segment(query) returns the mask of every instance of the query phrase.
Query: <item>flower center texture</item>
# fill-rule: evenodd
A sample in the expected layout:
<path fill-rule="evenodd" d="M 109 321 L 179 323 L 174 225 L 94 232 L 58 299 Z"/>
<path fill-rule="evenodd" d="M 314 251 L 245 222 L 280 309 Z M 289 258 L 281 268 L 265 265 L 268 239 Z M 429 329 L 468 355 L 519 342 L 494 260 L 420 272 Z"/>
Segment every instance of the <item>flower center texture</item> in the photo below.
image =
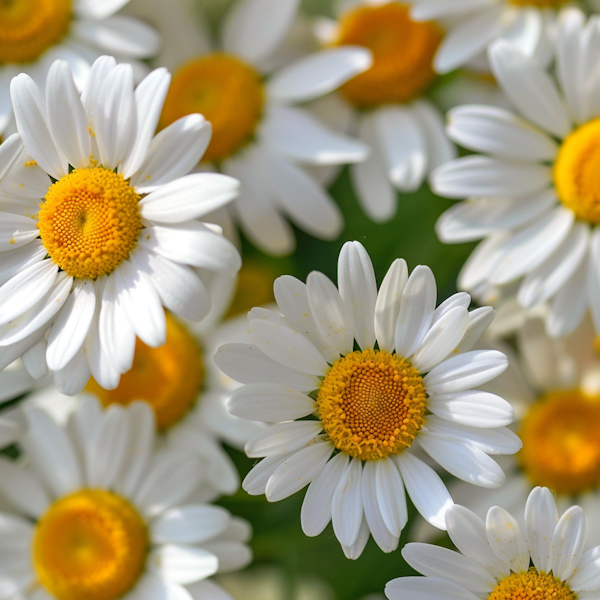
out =
<path fill-rule="evenodd" d="M 527 573 L 514 573 L 503 579 L 494 589 L 489 596 L 487 600 L 575 600 L 576 596 L 565 584 L 551 574 L 540 572 L 539 574 L 535 568 L 531 568 Z"/>
<path fill-rule="evenodd" d="M 42 242 L 52 260 L 67 274 L 76 278 L 97 278 L 111 273 L 127 258 L 135 245 L 142 226 L 138 204 L 140 197 L 121 175 L 101 167 L 76 169 L 53 184 L 49 189 L 38 215 L 38 227 Z"/>
<path fill-rule="evenodd" d="M 40 584 L 57 600 L 115 600 L 123 596 L 135 585 L 143 571 L 149 547 L 147 527 L 135 509 L 122 497 L 103 490 L 88 489 L 77 492 L 56 501 L 37 524 L 33 542 L 33 563 Z"/>
<path fill-rule="evenodd" d="M 566 207 L 571 209 L 580 220 L 592 223 L 600 223 L 600 119 L 596 119 L 578 128 L 563 141 L 554 168 L 554 181 L 558 196 L 561 201 Z"/>
<path fill-rule="evenodd" d="M 72 16 L 71 0 L 0 0 L 0 63 L 26 63 L 37 59 L 43 52 L 56 43 L 64 36 L 68 29 Z"/>
<path fill-rule="evenodd" d="M 600 485 L 600 398 L 589 398 L 579 390 L 549 393 L 533 405 L 523 420 L 519 434 L 523 442 L 523 448 L 518 455 L 521 466 L 528 477 L 536 485 L 545 486 L 561 494 L 578 494 Z"/>
<path fill-rule="evenodd" d="M 161 127 L 165 127 L 184 116 L 193 113 L 200 113 L 212 124 L 213 130 L 211 141 L 203 158 L 205 162 L 220 161 L 232 155 L 252 138 L 263 112 L 264 94 L 262 79 L 260 75 L 253 67 L 230 55 L 217 53 L 186 63 L 174 76 L 163 109 L 161 120 Z"/>
<path fill-rule="evenodd" d="M 122 376 L 118 387 L 113 390 L 105 390 L 92 379 L 88 382 L 86 389 L 98 396 L 104 407 L 114 404 L 127 405 L 137 400 L 143 400 L 151 405 L 155 413 L 158 430 L 164 430 L 181 420 L 195 404 L 204 379 L 204 369 L 201 349 L 198 343 L 183 325 L 172 314 L 167 313 L 167 335 L 165 345 L 153 349 L 137 339 L 133 367 Z"/>
<path fill-rule="evenodd" d="M 443 37 L 443 31 L 433 22 L 416 22 L 409 17 L 409 6 L 399 2 L 392 2 L 379 6 L 362 6 L 343 15 L 340 22 L 340 33 L 335 45 L 358 45 L 366 47 L 372 51 L 374 60 L 373 65 L 369 70 L 355 77 L 341 87 L 340 91 L 349 102 L 359 108 L 369 108 L 388 103 L 407 102 L 418 96 L 432 84 L 436 76 L 432 66 L 434 57 Z"/>
<path fill-rule="evenodd" d="M 327 435 L 339 450 L 351 456 L 364 460 L 374 460 L 398 453 L 411 446 L 415 436 L 425 423 L 426 401 L 426 392 L 419 372 L 406 360 L 383 351 L 366 350 L 354 352 L 336 361 L 324 379 L 317 396 L 318 413 Z"/>
<path fill-rule="evenodd" d="M 566 4 L 570 0 L 508 0 L 509 4 L 520 6 L 524 6 L 542 8 L 558 8 Z"/>

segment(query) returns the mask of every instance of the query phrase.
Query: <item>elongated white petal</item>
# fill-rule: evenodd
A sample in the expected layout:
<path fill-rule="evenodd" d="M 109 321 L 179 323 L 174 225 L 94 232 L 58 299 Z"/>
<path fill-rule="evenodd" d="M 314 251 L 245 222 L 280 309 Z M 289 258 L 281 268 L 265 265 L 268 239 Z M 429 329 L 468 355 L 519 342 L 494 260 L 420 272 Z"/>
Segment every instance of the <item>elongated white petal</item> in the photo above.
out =
<path fill-rule="evenodd" d="M 428 409 L 432 412 L 445 420 L 473 427 L 492 428 L 510 425 L 514 418 L 514 409 L 506 400 L 494 394 L 477 390 L 471 391 L 462 391 L 433 395 L 428 401 Z"/>
<path fill-rule="evenodd" d="M 250 457 L 256 458 L 278 454 L 288 454 L 313 441 L 322 430 L 322 424 L 318 421 L 293 421 L 273 425 L 262 431 L 249 440 L 245 447 L 246 454 Z"/>
<path fill-rule="evenodd" d="M 486 522 L 486 526 L 488 541 L 494 553 L 505 562 L 509 563 L 512 571 L 516 573 L 526 572 L 529 568 L 530 556 L 525 536 L 516 520 L 505 509 L 495 506 L 488 511 Z"/>
<path fill-rule="evenodd" d="M 525 510 L 525 522 L 527 542 L 533 563 L 538 571 L 548 572 L 552 569 L 551 558 L 551 552 L 552 536 L 558 522 L 558 515 L 555 501 L 549 489 L 537 487 L 529 495 Z"/>
<path fill-rule="evenodd" d="M 357 459 L 351 459 L 347 468 L 341 477 L 334 492 L 332 502 L 332 521 L 335 535 L 343 546 L 352 546 L 358 535 L 363 516 L 363 509 L 361 483 L 362 471 L 362 462 Z"/>
<path fill-rule="evenodd" d="M 206 505 L 193 505 L 191 506 L 179 507 L 172 509 L 161 515 L 152 523 L 152 539 L 154 543 L 159 544 L 171 543 L 182 544 L 200 543 L 216 536 L 223 532 L 232 521 L 228 511 L 218 506 Z"/>
<path fill-rule="evenodd" d="M 376 461 L 376 471 L 375 476 L 376 494 L 383 521 L 393 536 L 399 537 L 408 520 L 406 495 L 402 478 L 394 461 L 388 459 Z"/>
<path fill-rule="evenodd" d="M 394 580 L 387 583 L 385 590 L 386 595 L 389 600 L 437 600 L 442 597 L 446 600 L 475 600 L 477 596 L 460 585 L 446 580 L 430 577 L 402 577 Z"/>
<path fill-rule="evenodd" d="M 375 309 L 375 318 L 374 327 L 377 340 L 380 349 L 391 352 L 394 347 L 395 326 L 400 310 L 402 295 L 408 279 L 408 269 L 405 259 L 396 259 L 392 264 L 385 276 L 378 293 Z"/>
<path fill-rule="evenodd" d="M 176 582 L 182 584 L 188 584 L 208 577 L 217 572 L 219 565 L 218 557 L 202 548 L 192 546 L 165 544 L 154 549 L 149 557 L 149 565 L 168 581 Z"/>
<path fill-rule="evenodd" d="M 563 581 L 572 575 L 581 559 L 585 547 L 587 526 L 585 514 L 580 506 L 572 506 L 562 516 L 558 522 L 552 536 L 550 559 L 553 575 Z"/>

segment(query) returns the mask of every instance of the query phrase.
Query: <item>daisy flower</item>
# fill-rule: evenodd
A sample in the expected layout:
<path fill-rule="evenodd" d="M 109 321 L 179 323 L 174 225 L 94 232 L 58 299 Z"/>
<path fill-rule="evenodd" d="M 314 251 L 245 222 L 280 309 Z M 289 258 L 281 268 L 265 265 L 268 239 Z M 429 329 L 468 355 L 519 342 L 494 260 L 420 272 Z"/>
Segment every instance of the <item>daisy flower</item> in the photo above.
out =
<path fill-rule="evenodd" d="M 397 206 L 396 190 L 413 193 L 421 186 L 431 170 L 455 157 L 455 149 L 444 133 L 444 121 L 438 108 L 427 97 L 437 79 L 432 66 L 433 58 L 443 36 L 441 27 L 435 22 L 418 22 L 410 17 L 411 1 L 365 0 L 354 0 L 338 3 L 338 20 L 334 22 L 319 22 L 320 37 L 325 44 L 335 47 L 349 44 L 363 46 L 373 52 L 373 67 L 347 82 L 340 89 L 341 101 L 331 106 L 332 118 L 339 120 L 339 114 L 348 113 L 347 120 L 357 132 L 359 138 L 372 149 L 371 155 L 366 161 L 351 165 L 350 172 L 354 187 L 361 205 L 370 218 L 376 221 L 386 221 L 394 216 Z"/>
<path fill-rule="evenodd" d="M 14 509 L 1 514 L 0 571 L 4 591 L 15 597 L 34 600 L 92 598 L 96 600 L 193 598 L 201 600 L 223 598 L 224 591 L 207 579 L 216 572 L 240 569 L 251 561 L 251 552 L 245 544 L 249 535 L 249 525 L 220 507 L 188 503 L 203 481 L 202 461 L 193 454 L 171 451 L 153 452 L 155 424 L 151 409 L 142 403 L 102 411 L 99 403 L 89 399 L 82 403 L 65 426 L 59 426 L 42 410 L 27 411 L 27 427 L 18 441 L 28 461 L 20 464 L 0 459 L 0 494 Z"/>
<path fill-rule="evenodd" d="M 450 487 L 454 500 L 482 516 L 489 505 L 499 505 L 513 513 L 523 512 L 529 492 L 535 485 L 543 485 L 553 491 L 560 509 L 577 502 L 584 508 L 591 527 L 594 531 L 600 530 L 600 358 L 598 342 L 590 323 L 586 321 L 575 333 L 561 340 L 548 338 L 541 318 L 527 320 L 516 333 L 518 354 L 509 353 L 510 364 L 507 371 L 486 386 L 485 390 L 499 394 L 511 402 L 516 414 L 514 427 L 523 443 L 523 449 L 514 457 L 506 457 L 503 465 L 507 476 L 507 483 L 499 490 L 478 490 L 474 493 L 460 483 Z"/>
<path fill-rule="evenodd" d="M 303 230 L 322 239 L 336 239 L 344 223 L 339 208 L 318 182 L 301 167 L 313 165 L 336 165 L 363 161 L 368 156 L 368 147 L 328 128 L 300 104 L 327 94 L 371 65 L 371 53 L 364 48 L 354 47 L 333 48 L 310 54 L 282 67 L 275 60 L 282 43 L 289 34 L 296 19 L 298 0 L 240 0 L 234 3 L 224 19 L 218 44 L 213 43 L 202 27 L 198 26 L 189 44 L 177 40 L 178 56 L 171 50 L 163 63 L 174 71 L 174 77 L 160 118 L 160 126 L 165 127 L 181 117 L 193 112 L 202 113 L 213 126 L 213 136 L 200 166 L 201 170 L 219 170 L 241 180 L 241 193 L 232 207 L 235 217 L 248 239 L 262 250 L 270 254 L 280 255 L 292 252 L 295 246 L 294 234 L 286 218 Z M 165 40 L 178 35 L 178 21 L 173 17 L 183 10 L 182 0 L 156 7 L 155 20 L 159 20 L 163 11 L 168 10 L 174 13 L 166 22 L 172 32 L 165 30 Z M 191 28 L 192 17 L 183 11 L 186 30 Z"/>
<path fill-rule="evenodd" d="M 160 40 L 155 30 L 141 21 L 130 16 L 117 14 L 130 0 L 11 0 L 0 5 L 0 136 L 5 132 L 13 117 L 9 91 L 9 85 L 12 78 L 22 71 L 41 81 L 45 81 L 47 73 L 53 61 L 60 58 L 70 63 L 77 86 L 82 90 L 88 75 L 91 63 L 102 54 L 113 54 L 121 61 L 132 62 L 139 73 L 147 72 L 147 67 L 138 60 L 154 56 L 160 47 Z"/>
<path fill-rule="evenodd" d="M 561 0 L 413 0 L 412 17 L 417 21 L 442 20 L 445 26 L 444 36 L 435 56 L 434 65 L 436 72 L 444 74 L 480 58 L 488 46 L 496 40 L 508 40 L 519 47 L 522 52 L 542 64 L 547 64 L 550 60 L 556 27 L 557 10 L 566 4 L 585 5 L 582 1 Z"/>
<path fill-rule="evenodd" d="M 510 512 L 496 506 L 489 509 L 485 522 L 463 506 L 455 505 L 448 510 L 446 517 L 448 532 L 458 552 L 429 544 L 413 543 L 406 545 L 401 553 L 408 564 L 426 577 L 401 577 L 388 582 L 384 592 L 389 600 L 425 600 L 433 598 L 452 598 L 458 600 L 488 599 L 493 600 L 553 598 L 555 600 L 596 599 L 600 590 L 600 568 L 598 561 L 600 546 L 584 552 L 587 530 L 585 513 L 580 506 L 571 506 L 560 518 L 551 492 L 546 488 L 536 487 L 528 497 L 524 518 L 525 526 L 523 530 Z"/>
<path fill-rule="evenodd" d="M 500 85 L 520 114 L 492 107 L 466 106 L 455 108 L 448 115 L 448 135 L 458 143 L 481 154 L 460 158 L 441 167 L 432 174 L 432 188 L 440 195 L 455 198 L 469 198 L 442 215 L 436 227 L 441 240 L 450 244 L 484 238 L 465 265 L 459 277 L 459 287 L 480 295 L 495 286 L 518 285 L 518 302 L 529 310 L 546 302 L 551 303 L 547 323 L 549 335 L 558 337 L 574 331 L 590 307 L 596 329 L 600 332 L 600 231 L 596 226 L 600 219 L 597 197 L 600 189 L 596 176 L 600 162 L 600 147 L 597 142 L 600 131 L 600 105 L 597 101 L 599 81 L 594 70 L 600 56 L 594 40 L 600 39 L 600 29 L 595 19 L 587 21 L 579 9 L 564 9 L 559 19 L 556 79 L 509 42 L 498 42 L 490 51 L 492 67 Z"/>
<path fill-rule="evenodd" d="M 234 275 L 242 262 L 236 248 L 214 227 L 198 220 L 236 197 L 239 183 L 226 175 L 201 173 L 186 175 L 197 163 L 210 140 L 210 126 L 201 115 L 187 115 L 153 136 L 171 77 L 165 69 L 154 70 L 134 91 L 132 68 L 128 65 L 116 65 L 114 58 L 102 57 L 95 62 L 81 97 L 74 85 L 68 63 L 56 60 L 49 72 L 45 96 L 25 73 L 12 80 L 11 93 L 19 132 L 0 146 L 0 206 L 0 361 L 3 368 L 24 354 L 43 371 L 46 363 L 71 394 L 83 387 L 91 375 L 107 390 L 117 387 L 120 376 L 132 366 L 136 335 L 151 348 L 164 344 L 166 333 L 164 307 L 185 318 L 199 321 L 210 311 L 210 296 L 194 268 Z"/>
<path fill-rule="evenodd" d="M 305 284 L 287 275 L 275 281 L 275 295 L 281 313 L 257 308 L 249 312 L 250 344 L 229 344 L 220 348 L 215 360 L 220 370 L 246 385 L 234 391 L 227 402 L 233 415 L 272 424 L 245 444 L 248 457 L 266 457 L 252 469 L 242 484 L 252 496 L 265 493 L 268 501 L 278 501 L 309 485 L 301 512 L 302 529 L 309 536 L 319 535 L 332 519 L 334 531 L 348 558 L 359 557 L 371 533 L 384 552 L 394 551 L 407 520 L 405 488 L 420 513 L 435 526 L 444 529 L 444 514 L 453 501 L 440 477 L 413 452 L 418 445 L 449 472 L 478 486 L 497 487 L 505 480 L 502 470 L 489 454 L 512 454 L 520 449 L 520 440 L 506 428 L 514 416 L 506 400 L 473 389 L 497 376 L 507 367 L 507 358 L 498 351 L 470 351 L 493 318 L 494 310 L 488 307 L 469 312 L 470 297 L 464 293 L 454 295 L 436 309 L 436 283 L 430 268 L 419 265 L 409 277 L 405 260 L 395 260 L 378 291 L 370 258 L 361 244 L 348 242 L 342 249 L 338 267 L 339 290 L 323 273 L 311 272 Z"/>

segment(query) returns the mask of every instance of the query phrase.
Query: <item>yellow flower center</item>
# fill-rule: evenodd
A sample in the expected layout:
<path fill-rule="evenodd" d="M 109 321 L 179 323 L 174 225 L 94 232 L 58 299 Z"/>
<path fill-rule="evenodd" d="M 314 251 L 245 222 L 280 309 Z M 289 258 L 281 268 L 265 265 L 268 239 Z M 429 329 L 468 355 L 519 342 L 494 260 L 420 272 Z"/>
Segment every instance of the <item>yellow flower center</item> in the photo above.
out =
<path fill-rule="evenodd" d="M 234 154 L 237 150 L 251 139 L 261 118 L 264 102 L 264 92 L 261 76 L 253 67 L 230 55 L 217 53 L 190 62 L 181 67 L 174 76 L 164 105 L 160 123 L 163 128 L 184 116 L 193 113 L 200 113 L 212 124 L 213 132 L 212 139 L 203 158 L 206 162 L 220 161 Z"/>
<path fill-rule="evenodd" d="M 421 94 L 431 85 L 435 78 L 432 62 L 443 36 L 442 30 L 433 22 L 416 22 L 409 17 L 409 6 L 399 2 L 391 2 L 380 6 L 362 6 L 343 15 L 340 24 L 340 33 L 335 45 L 360 45 L 368 48 L 373 52 L 374 63 L 370 69 L 352 79 L 339 89 L 349 102 L 359 108 L 370 108 L 387 103 L 406 102 Z"/>
<path fill-rule="evenodd" d="M 112 404 L 128 405 L 137 400 L 147 401 L 154 410 L 158 429 L 163 430 L 180 421 L 189 411 L 195 403 L 201 388 L 204 376 L 201 348 L 195 339 L 175 317 L 167 313 L 167 336 L 165 345 L 157 348 L 151 348 L 138 339 L 132 369 L 122 376 L 118 387 L 113 390 L 105 390 L 92 379 L 88 382 L 86 389 L 98 396 L 102 404 L 106 407 Z"/>
<path fill-rule="evenodd" d="M 527 573 L 514 573 L 503 579 L 494 589 L 489 596 L 487 600 L 575 600 L 576 596 L 565 584 L 551 574 L 543 573 L 545 572 L 538 573 L 535 568 L 531 568 Z"/>
<path fill-rule="evenodd" d="M 229 318 L 246 313 L 254 307 L 261 306 L 274 302 L 273 285 L 275 277 L 274 273 L 267 267 L 251 260 L 246 259 L 239 272 L 238 277 L 236 291 L 226 317 Z"/>
<path fill-rule="evenodd" d="M 0 0 L 0 63 L 26 63 L 37 59 L 43 52 L 56 43 L 65 35 L 71 20 L 71 0 Z"/>
<path fill-rule="evenodd" d="M 337 448 L 348 455 L 364 460 L 375 460 L 393 454 L 397 454 L 410 447 L 417 433 L 425 423 L 426 393 L 420 374 L 407 360 L 383 351 L 366 350 L 354 352 L 336 361 L 322 382 L 317 399 L 318 413 L 326 433 Z"/>
<path fill-rule="evenodd" d="M 118 174 L 103 168 L 76 169 L 53 184 L 49 189 L 38 215 L 38 227 L 43 245 L 54 262 L 69 275 L 78 278 L 96 278 L 110 273 L 127 258 L 134 247 L 142 227 L 138 204 L 140 198 L 132 187 Z"/>
<path fill-rule="evenodd" d="M 549 393 L 533 405 L 523 420 L 519 434 L 523 442 L 523 448 L 518 455 L 520 463 L 525 473 L 535 485 L 545 486 L 561 494 L 578 494 L 600 485 L 600 398 L 589 398 L 578 390 Z"/>
<path fill-rule="evenodd" d="M 518 6 L 531 6 L 539 8 L 558 8 L 570 1 L 568 0 L 508 0 L 509 4 L 512 4 Z"/>
<path fill-rule="evenodd" d="M 562 203 L 573 211 L 580 220 L 596 224 L 600 222 L 600 119 L 596 119 L 578 128 L 564 140 L 558 154 L 554 168 L 554 181 L 558 196 Z"/>
<path fill-rule="evenodd" d="M 56 501 L 37 524 L 33 542 L 33 564 L 40 584 L 57 600 L 115 600 L 123 596 L 135 585 L 143 571 L 149 546 L 147 526 L 137 512 L 124 498 L 103 490 L 90 489 L 77 492 Z"/>

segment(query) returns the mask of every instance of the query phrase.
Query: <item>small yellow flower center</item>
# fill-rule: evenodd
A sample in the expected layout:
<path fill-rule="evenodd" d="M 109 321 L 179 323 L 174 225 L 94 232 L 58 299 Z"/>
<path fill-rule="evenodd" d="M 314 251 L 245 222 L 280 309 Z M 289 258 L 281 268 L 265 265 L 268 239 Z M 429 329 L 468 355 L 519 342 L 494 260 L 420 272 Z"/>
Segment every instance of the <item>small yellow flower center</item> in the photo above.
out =
<path fill-rule="evenodd" d="M 571 0 L 508 0 L 509 4 L 520 6 L 527 6 L 541 8 L 559 8 Z"/>
<path fill-rule="evenodd" d="M 124 595 L 135 585 L 143 571 L 149 547 L 147 527 L 137 511 L 122 497 L 103 490 L 90 489 L 77 492 L 56 501 L 37 524 L 33 542 L 33 563 L 39 582 L 51 596 L 59 600 L 116 600 Z"/>
<path fill-rule="evenodd" d="M 261 76 L 253 67 L 230 55 L 217 53 L 190 62 L 181 67 L 174 75 L 163 109 L 160 125 L 164 128 L 183 116 L 193 113 L 200 113 L 212 124 L 213 132 L 210 144 L 203 158 L 205 162 L 220 161 L 232 155 L 251 139 L 261 118 L 264 102 L 264 90 Z"/>
<path fill-rule="evenodd" d="M 137 340 L 133 365 L 130 371 L 122 376 L 118 387 L 113 390 L 105 390 L 92 379 L 88 382 L 86 389 L 98 396 L 102 404 L 106 407 L 112 404 L 128 405 L 137 400 L 147 401 L 154 410 L 158 430 L 164 430 L 181 420 L 195 404 L 203 382 L 204 372 L 201 349 L 198 343 L 183 325 L 172 314 L 167 313 L 167 335 L 165 344 L 157 348 L 152 348 Z"/>
<path fill-rule="evenodd" d="M 266 266 L 247 259 L 242 266 L 238 274 L 237 287 L 229 309 L 225 318 L 230 318 L 241 314 L 245 314 L 254 307 L 267 305 L 274 302 L 273 285 L 275 274 Z"/>
<path fill-rule="evenodd" d="M 324 379 L 317 396 L 318 413 L 326 433 L 338 450 L 362 460 L 373 460 L 400 453 L 411 445 L 417 433 L 425 423 L 426 392 L 419 372 L 406 360 L 383 351 L 366 350 L 353 352 L 335 362 Z"/>
<path fill-rule="evenodd" d="M 43 245 L 54 262 L 69 275 L 78 278 L 96 278 L 109 274 L 128 257 L 135 245 L 142 226 L 138 204 L 140 197 L 122 176 L 104 168 L 76 169 L 53 184 L 49 189 L 38 215 L 38 227 Z"/>
<path fill-rule="evenodd" d="M 564 140 L 558 154 L 554 168 L 554 181 L 558 196 L 562 203 L 573 211 L 580 220 L 596 224 L 600 222 L 600 119 L 596 119 L 578 128 Z"/>
<path fill-rule="evenodd" d="M 560 494 L 578 494 L 600 485 L 600 398 L 590 398 L 577 390 L 550 393 L 539 400 L 533 405 L 523 420 L 519 434 L 523 442 L 523 447 L 518 456 L 522 468 L 533 484 L 547 487 Z"/>
<path fill-rule="evenodd" d="M 494 589 L 489 596 L 487 600 L 575 600 L 576 596 L 565 584 L 551 574 L 540 572 L 539 574 L 535 568 L 531 568 L 527 573 L 513 573 L 501 581 Z"/>
<path fill-rule="evenodd" d="M 368 48 L 373 52 L 374 63 L 370 69 L 352 79 L 340 88 L 341 92 L 350 103 L 359 108 L 369 108 L 388 103 L 407 102 L 418 96 L 430 86 L 435 79 L 432 62 L 443 36 L 442 30 L 433 22 L 416 22 L 409 17 L 409 6 L 400 2 L 391 2 L 380 6 L 362 6 L 343 15 L 340 24 L 340 33 L 335 45 L 360 45 Z"/>
<path fill-rule="evenodd" d="M 65 35 L 70 24 L 72 11 L 71 6 L 71 0 L 0 0 L 0 63 L 26 63 L 37 59 L 43 52 L 56 43 Z"/>

